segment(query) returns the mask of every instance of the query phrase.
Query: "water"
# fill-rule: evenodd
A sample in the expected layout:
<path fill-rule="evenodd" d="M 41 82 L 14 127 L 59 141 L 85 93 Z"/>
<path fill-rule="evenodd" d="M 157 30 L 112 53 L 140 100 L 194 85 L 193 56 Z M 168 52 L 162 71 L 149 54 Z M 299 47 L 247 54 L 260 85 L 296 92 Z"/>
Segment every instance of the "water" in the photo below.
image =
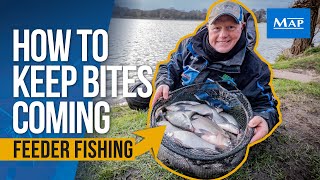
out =
<path fill-rule="evenodd" d="M 154 71 L 157 62 L 167 59 L 170 51 L 174 49 L 178 41 L 184 36 L 194 32 L 196 27 L 202 23 L 201 21 L 162 20 L 138 19 L 115 19 L 111 19 L 109 33 L 109 57 L 105 64 L 110 65 L 127 66 L 129 65 L 134 66 L 149 65 Z M 264 59 L 271 63 L 273 63 L 280 52 L 291 46 L 293 39 L 267 39 L 266 34 L 266 23 L 260 23 L 258 25 L 260 36 L 257 49 Z M 121 97 L 122 93 L 122 73 L 118 73 L 118 88 L 119 96 L 113 100 L 109 99 L 112 103 L 124 101 Z M 107 92 L 109 92 L 108 96 L 110 96 L 111 76 L 107 74 Z M 137 79 L 136 71 L 132 71 L 129 73 L 131 78 Z M 317 39 L 316 43 L 320 42 L 319 34 L 316 39 Z M 145 76 L 150 80 L 152 79 L 152 75 Z"/>

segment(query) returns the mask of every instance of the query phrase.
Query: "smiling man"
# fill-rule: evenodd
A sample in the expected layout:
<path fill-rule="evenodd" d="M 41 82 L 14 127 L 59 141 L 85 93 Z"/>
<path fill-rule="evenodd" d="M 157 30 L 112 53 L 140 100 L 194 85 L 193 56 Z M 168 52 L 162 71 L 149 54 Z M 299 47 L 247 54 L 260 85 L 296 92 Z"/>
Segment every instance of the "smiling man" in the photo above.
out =
<path fill-rule="evenodd" d="M 209 36 L 208 40 L 211 47 L 215 49 L 217 52 L 222 53 L 228 53 L 236 44 L 240 38 L 244 25 L 242 22 L 236 22 L 234 18 L 229 15 L 222 15 L 219 17 L 214 21 L 210 24 L 208 24 L 208 32 Z"/>
<path fill-rule="evenodd" d="M 251 142 L 257 141 L 265 136 L 278 122 L 278 113 L 276 109 L 277 102 L 274 98 L 269 85 L 270 77 L 270 72 L 268 66 L 257 56 L 249 45 L 252 41 L 250 39 L 246 29 L 243 10 L 242 6 L 230 1 L 225 1 L 215 6 L 210 13 L 207 25 L 199 29 L 197 33 L 192 37 L 186 39 L 181 42 L 176 52 L 172 53 L 170 61 L 166 64 L 160 65 L 156 83 L 156 91 L 154 96 L 153 103 L 157 101 L 160 97 L 167 99 L 170 91 L 195 83 L 198 83 L 201 78 L 202 82 L 215 81 L 227 81 L 240 89 L 250 102 L 255 116 L 250 121 L 248 126 L 255 128 L 254 135 Z M 252 16 L 248 12 L 247 15 Z"/>

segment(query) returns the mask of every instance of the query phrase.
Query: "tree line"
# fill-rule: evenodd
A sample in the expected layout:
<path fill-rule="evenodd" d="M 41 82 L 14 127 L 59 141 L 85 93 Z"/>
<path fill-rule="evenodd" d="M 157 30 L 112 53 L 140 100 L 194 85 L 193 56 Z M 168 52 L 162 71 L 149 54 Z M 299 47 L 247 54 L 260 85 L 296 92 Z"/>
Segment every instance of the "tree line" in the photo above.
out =
<path fill-rule="evenodd" d="M 162 8 L 162 9 L 149 10 L 131 9 L 127 7 L 123 7 L 117 6 L 113 9 L 113 17 L 118 18 L 124 18 L 145 19 L 158 19 L 179 20 L 204 20 L 206 17 L 207 9 L 200 10 L 184 11 L 177 10 L 173 8 L 167 9 Z M 255 13 L 258 22 L 266 22 L 266 10 L 264 9 L 260 9 L 258 10 L 255 9 L 251 10 Z"/>

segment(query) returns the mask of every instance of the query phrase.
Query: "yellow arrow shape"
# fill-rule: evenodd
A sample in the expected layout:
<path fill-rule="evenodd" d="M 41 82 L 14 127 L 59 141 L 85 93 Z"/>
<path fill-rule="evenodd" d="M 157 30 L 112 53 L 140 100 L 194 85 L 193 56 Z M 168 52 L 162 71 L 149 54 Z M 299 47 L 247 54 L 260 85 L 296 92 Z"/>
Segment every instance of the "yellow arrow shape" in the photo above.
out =
<path fill-rule="evenodd" d="M 137 131 L 133 133 L 144 138 L 141 142 L 137 143 L 134 147 L 134 157 L 136 157 L 143 154 L 149 150 L 152 149 L 152 151 L 151 152 L 154 158 L 157 156 L 160 146 L 166 127 L 164 126 L 158 126 L 160 127 L 150 128 L 146 129 Z"/>

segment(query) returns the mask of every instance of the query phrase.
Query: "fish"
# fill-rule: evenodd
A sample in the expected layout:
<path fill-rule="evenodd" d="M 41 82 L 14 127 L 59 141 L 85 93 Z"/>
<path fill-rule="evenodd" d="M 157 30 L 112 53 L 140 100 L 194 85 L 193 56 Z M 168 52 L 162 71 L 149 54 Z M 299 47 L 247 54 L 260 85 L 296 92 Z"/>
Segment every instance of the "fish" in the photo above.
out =
<path fill-rule="evenodd" d="M 228 123 L 225 119 L 221 117 L 216 109 L 211 108 L 211 114 L 209 115 L 210 119 L 214 120 L 219 126 L 219 124 Z"/>
<path fill-rule="evenodd" d="M 216 146 L 207 142 L 195 134 L 191 132 L 181 130 L 183 131 L 175 131 L 171 132 L 168 136 L 173 138 L 174 142 L 175 142 L 180 145 L 187 148 L 198 149 L 210 149 L 211 151 L 212 152 L 216 154 L 220 153 L 220 151 L 218 151 Z"/>
<path fill-rule="evenodd" d="M 219 113 L 223 111 L 223 109 L 221 108 L 215 107 L 215 110 Z"/>
<path fill-rule="evenodd" d="M 194 130 L 194 128 L 192 124 L 191 123 L 191 117 L 193 116 L 194 112 L 192 111 L 167 111 L 164 116 L 166 120 L 167 120 L 172 124 L 182 129 L 187 130 L 193 132 Z"/>
<path fill-rule="evenodd" d="M 232 133 L 237 134 L 239 133 L 239 127 L 231 123 L 227 120 L 221 116 L 219 114 L 216 108 L 212 108 L 206 104 L 202 104 L 192 101 L 181 101 L 174 103 L 166 108 L 171 115 L 172 113 L 170 112 L 190 112 L 188 116 L 189 116 L 189 118 L 194 114 L 198 114 L 204 116 L 209 116 L 211 120 L 216 122 L 221 128 Z M 181 127 L 183 126 L 179 125 L 177 125 L 182 123 L 180 122 L 176 122 L 177 124 L 174 124 L 173 122 L 171 123 L 186 130 L 190 130 L 190 128 L 188 127 Z M 181 115 L 175 115 L 177 119 L 178 116 L 181 117 Z"/>
<path fill-rule="evenodd" d="M 188 131 L 185 131 L 173 125 L 168 121 L 161 121 L 156 124 L 159 126 L 166 126 L 165 134 L 173 138 L 174 142 L 184 147 L 191 148 L 210 149 L 210 152 L 216 153 L 220 153 L 217 149 L 216 151 L 216 146 L 205 141 L 193 133 Z"/>
<path fill-rule="evenodd" d="M 219 127 L 220 126 L 223 130 L 230 132 L 234 134 L 239 134 L 240 128 L 235 125 L 229 122 L 228 120 L 221 116 L 219 114 L 214 108 L 213 110 L 213 114 L 212 112 L 211 120 L 217 123 Z"/>
<path fill-rule="evenodd" d="M 230 123 L 217 123 L 219 127 L 220 127 L 224 130 L 230 132 L 234 134 L 238 134 L 240 133 L 240 129 L 234 125 Z"/>
<path fill-rule="evenodd" d="M 226 122 L 219 114 L 220 109 L 218 108 L 212 108 L 206 104 L 200 104 L 196 105 L 181 105 L 181 109 L 188 111 L 194 111 L 198 114 L 204 116 L 209 116 L 211 120 L 212 119 L 217 119 L 216 121 L 220 123 L 226 123 Z"/>
<path fill-rule="evenodd" d="M 215 112 L 213 112 L 214 110 L 209 106 L 205 104 L 199 104 L 197 105 L 186 105 L 184 106 L 184 110 L 187 110 L 194 111 L 198 114 L 205 116 L 208 116 L 213 114 Z"/>
<path fill-rule="evenodd" d="M 194 111 L 198 114 L 205 116 L 210 115 L 216 112 L 213 112 L 213 108 L 212 108 L 206 104 L 201 104 L 197 102 L 191 101 L 181 101 L 174 103 L 169 106 L 168 106 L 165 108 L 169 111 Z M 218 109 L 219 111 L 220 113 L 220 109 Z"/>
<path fill-rule="evenodd" d="M 239 133 L 239 127 L 229 122 L 230 117 L 228 115 L 228 121 L 217 112 L 221 109 L 212 108 L 209 106 L 205 104 L 200 104 L 198 105 L 189 106 L 191 105 L 186 105 L 182 108 L 185 110 L 195 111 L 198 114 L 205 116 L 209 116 L 211 120 L 216 122 L 223 130 L 228 131 L 232 133 L 237 134 Z M 236 122 L 235 119 L 234 121 Z"/>
<path fill-rule="evenodd" d="M 166 126 L 166 127 L 165 133 L 171 133 L 175 131 L 181 131 L 182 129 L 177 127 L 173 125 L 168 121 L 161 121 L 156 124 L 159 126 Z"/>
<path fill-rule="evenodd" d="M 179 111 L 183 110 L 183 106 L 186 105 L 196 105 L 201 104 L 195 101 L 179 101 L 177 102 L 176 102 L 164 108 L 168 111 Z"/>
<path fill-rule="evenodd" d="M 230 137 L 226 134 L 224 130 L 219 127 L 215 122 L 205 117 L 198 115 L 194 115 L 193 117 L 192 124 L 195 129 L 194 132 L 203 139 L 208 142 L 215 145 L 219 148 L 223 150 L 224 150 L 228 147 L 230 147 L 231 143 Z"/>
<path fill-rule="evenodd" d="M 225 132 L 229 135 L 232 145 L 236 145 L 238 143 L 238 139 L 236 135 L 232 133 L 228 132 Z"/>
<path fill-rule="evenodd" d="M 172 104 L 173 105 L 179 105 L 183 104 L 196 105 L 201 104 L 201 103 L 194 101 L 179 101 Z"/>
<path fill-rule="evenodd" d="M 230 123 L 234 125 L 239 128 L 239 126 L 237 121 L 233 116 L 229 114 L 224 112 L 220 112 L 219 114 Z"/>

